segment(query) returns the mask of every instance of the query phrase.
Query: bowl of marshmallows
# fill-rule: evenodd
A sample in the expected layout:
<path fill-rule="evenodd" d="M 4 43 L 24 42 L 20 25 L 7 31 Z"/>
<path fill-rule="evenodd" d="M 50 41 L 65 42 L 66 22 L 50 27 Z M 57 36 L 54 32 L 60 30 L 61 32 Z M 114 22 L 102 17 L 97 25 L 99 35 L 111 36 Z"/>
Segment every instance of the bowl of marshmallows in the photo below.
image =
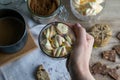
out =
<path fill-rule="evenodd" d="M 47 24 L 41 31 L 39 35 L 38 41 L 41 49 L 43 52 L 45 54 L 51 57 L 56 58 L 66 58 L 70 53 L 72 51 L 73 45 L 75 41 L 75 37 L 74 33 L 70 27 L 66 24 L 61 22 L 54 22 Z"/>
<path fill-rule="evenodd" d="M 81 20 L 86 21 L 88 21 L 94 18 L 100 14 L 103 10 L 105 5 L 105 0 L 70 0 L 71 10 L 75 16 L 76 17 Z"/>

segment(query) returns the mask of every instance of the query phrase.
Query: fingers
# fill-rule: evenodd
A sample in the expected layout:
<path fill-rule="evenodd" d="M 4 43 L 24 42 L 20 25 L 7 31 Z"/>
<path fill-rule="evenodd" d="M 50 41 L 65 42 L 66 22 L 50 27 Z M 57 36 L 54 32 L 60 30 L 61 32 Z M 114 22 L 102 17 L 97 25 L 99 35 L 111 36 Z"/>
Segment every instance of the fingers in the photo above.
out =
<path fill-rule="evenodd" d="M 67 25 L 72 29 L 73 29 L 74 24 L 68 23 L 64 23 Z"/>
<path fill-rule="evenodd" d="M 76 36 L 76 40 L 77 44 L 83 45 L 81 44 L 84 44 L 87 40 L 89 45 L 90 43 L 91 47 L 92 45 L 93 47 L 94 39 L 90 34 L 86 33 L 86 30 L 78 23 L 77 23 L 73 25 L 72 24 L 68 24 L 73 30 Z"/>
<path fill-rule="evenodd" d="M 86 35 L 87 41 L 90 46 L 93 46 L 94 42 L 94 40 L 93 36 L 89 35 L 91 34 L 86 33 Z"/>
<path fill-rule="evenodd" d="M 82 26 L 78 23 L 74 25 L 73 28 L 73 29 L 75 33 L 77 42 L 81 44 L 84 43 L 85 39 L 86 41 L 86 30 L 82 27 L 80 27 Z"/>

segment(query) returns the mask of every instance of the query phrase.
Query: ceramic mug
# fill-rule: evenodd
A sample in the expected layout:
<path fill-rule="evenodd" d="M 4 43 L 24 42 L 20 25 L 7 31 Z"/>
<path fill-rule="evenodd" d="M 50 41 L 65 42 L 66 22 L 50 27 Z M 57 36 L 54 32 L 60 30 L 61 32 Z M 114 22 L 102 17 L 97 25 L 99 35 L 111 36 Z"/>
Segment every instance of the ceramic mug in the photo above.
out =
<path fill-rule="evenodd" d="M 25 21 L 23 17 L 20 13 L 15 10 L 11 9 L 0 9 L 0 52 L 7 53 L 14 53 L 20 50 L 25 46 L 28 36 L 28 34 Z"/>

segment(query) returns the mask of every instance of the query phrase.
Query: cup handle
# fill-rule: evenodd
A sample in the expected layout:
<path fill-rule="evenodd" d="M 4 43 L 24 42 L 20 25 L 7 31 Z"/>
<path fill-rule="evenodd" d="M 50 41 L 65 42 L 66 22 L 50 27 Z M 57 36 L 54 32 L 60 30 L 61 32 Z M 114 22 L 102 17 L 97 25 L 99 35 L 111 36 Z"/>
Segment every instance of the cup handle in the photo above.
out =
<path fill-rule="evenodd" d="M 67 21 L 68 19 L 69 14 L 65 7 L 66 6 L 61 5 L 59 12 L 58 17 L 61 21 Z"/>

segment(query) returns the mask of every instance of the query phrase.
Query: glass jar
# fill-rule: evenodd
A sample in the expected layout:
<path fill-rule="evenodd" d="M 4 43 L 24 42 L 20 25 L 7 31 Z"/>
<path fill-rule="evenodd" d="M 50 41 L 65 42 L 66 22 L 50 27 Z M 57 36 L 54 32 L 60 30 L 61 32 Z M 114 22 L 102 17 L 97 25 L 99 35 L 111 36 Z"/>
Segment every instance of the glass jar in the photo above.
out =
<path fill-rule="evenodd" d="M 42 16 L 44 15 L 39 15 L 35 13 L 34 12 L 31 8 L 30 6 L 31 0 L 28 0 L 27 2 L 28 10 L 29 10 L 31 14 L 33 19 L 37 22 L 40 23 L 45 24 L 59 20 L 60 21 L 66 21 L 68 17 L 69 14 L 68 13 L 65 7 L 61 4 L 61 0 L 57 0 L 58 4 L 58 6 L 56 10 L 54 10 L 54 12 L 49 15 L 46 15 Z"/>
<path fill-rule="evenodd" d="M 105 0 L 98 0 L 98 1 L 104 1 L 104 2 L 102 2 L 99 4 L 102 9 L 99 13 L 96 14 L 96 13 L 94 13 L 90 15 L 88 15 L 84 13 L 82 14 L 80 13 L 81 12 L 81 7 L 80 7 L 81 5 L 79 3 L 76 3 L 74 1 L 79 1 L 80 2 L 81 0 L 70 0 L 70 7 L 71 7 L 71 10 L 75 17 L 78 18 L 79 20 L 82 20 L 82 21 L 91 21 L 91 20 L 96 20 L 101 15 L 105 6 Z M 92 7 L 96 8 L 96 6 L 91 4 L 95 4 L 96 2 L 90 3 L 90 4 L 88 3 L 89 4 L 84 6 L 84 8 L 86 8 L 86 9 L 89 8 L 90 9 L 91 8 L 92 9 Z M 87 0 L 82 0 L 82 1 L 87 1 Z M 74 5 L 74 4 L 77 4 L 77 5 Z M 91 7 L 91 5 L 93 6 Z M 76 7 L 78 7 L 77 9 Z M 94 1 L 97 1 L 97 0 Z M 86 7 L 88 7 L 86 8 Z M 92 1 L 92 0 L 91 0 Z M 79 5 L 78 5 L 79 4 Z M 90 11 L 89 12 L 90 12 Z M 87 13 L 87 12 L 86 13 Z M 83 15 L 84 14 L 84 15 Z"/>

